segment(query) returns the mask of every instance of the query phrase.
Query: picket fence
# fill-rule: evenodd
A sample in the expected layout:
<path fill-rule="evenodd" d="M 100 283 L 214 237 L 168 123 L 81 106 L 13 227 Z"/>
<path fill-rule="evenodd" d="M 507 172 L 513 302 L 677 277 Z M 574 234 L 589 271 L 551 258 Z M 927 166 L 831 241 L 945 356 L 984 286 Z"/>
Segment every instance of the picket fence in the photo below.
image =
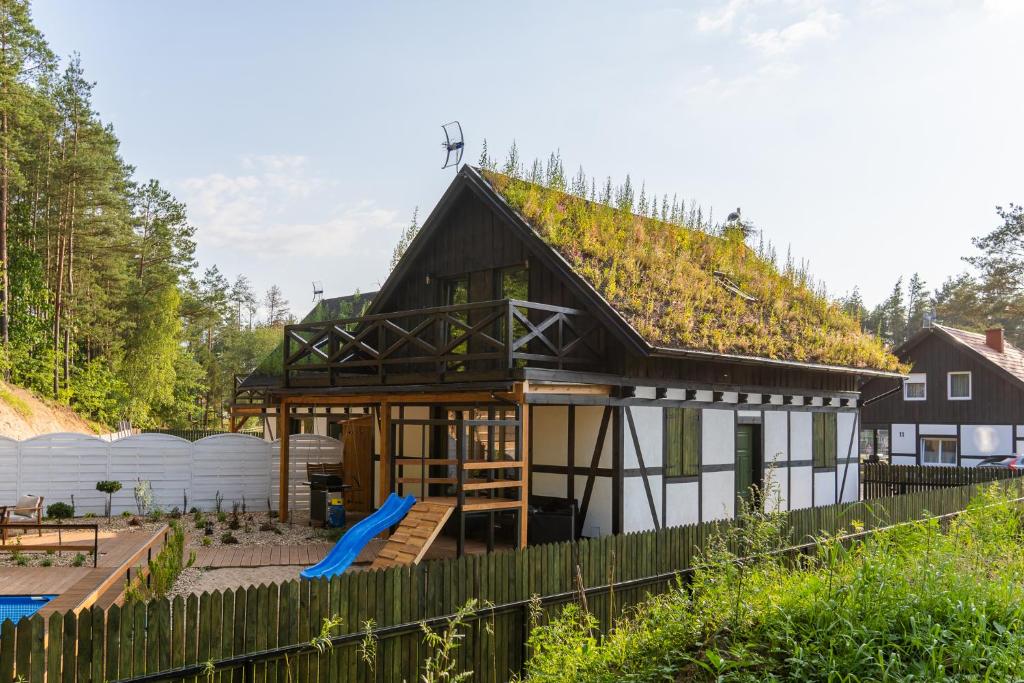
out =
<path fill-rule="evenodd" d="M 1024 475 L 1024 471 L 1007 468 L 973 467 L 971 468 L 922 465 L 892 465 L 884 463 L 862 463 L 860 473 L 860 481 L 862 489 L 862 499 L 871 499 L 939 488 L 945 488 L 1019 477 Z"/>
<path fill-rule="evenodd" d="M 76 513 L 103 513 L 106 495 L 94 489 L 99 480 L 119 480 L 124 488 L 113 496 L 113 512 L 136 511 L 133 488 L 139 479 L 150 481 L 155 504 L 164 510 L 197 508 L 203 510 L 214 510 L 218 492 L 226 509 L 244 499 L 249 510 L 278 509 L 279 441 L 270 442 L 250 435 L 226 433 L 191 441 L 171 435 L 147 433 L 110 441 L 83 434 L 55 433 L 18 441 L 0 436 L 0 504 L 13 504 L 20 495 L 44 495 L 46 505 L 58 501 L 70 503 L 73 494 Z M 290 440 L 290 510 L 308 510 L 309 489 L 301 483 L 306 480 L 305 464 L 343 461 L 343 444 L 334 438 L 315 435 L 291 435 Z"/>
<path fill-rule="evenodd" d="M 39 616 L 0 626 L 0 680 L 85 682 L 124 681 L 274 681 L 372 681 L 390 683 L 415 680 L 430 649 L 424 645 L 420 621 L 442 628 L 446 618 L 473 597 L 487 605 L 469 618 L 457 655 L 459 671 L 474 671 L 472 680 L 503 682 L 522 671 L 526 658 L 532 596 L 539 596 L 544 618 L 582 595 L 604 631 L 624 609 L 676 584 L 678 574 L 685 573 L 710 536 L 733 522 L 715 522 L 564 543 L 389 569 L 348 573 L 328 580 L 294 581 L 113 608 L 51 615 L 48 621 Z M 963 510 L 982 484 L 925 491 L 859 503 L 847 503 L 788 512 L 793 546 L 805 544 L 819 534 L 848 532 L 855 521 L 867 529 Z M 310 645 L 325 618 L 336 615 L 343 619 L 332 640 L 334 646 L 321 654 Z M 371 668 L 358 651 L 369 619 L 374 621 L 371 632 L 377 644 L 375 665 Z M 1024 479 L 996 483 L 1017 498 L 1024 494 Z"/>

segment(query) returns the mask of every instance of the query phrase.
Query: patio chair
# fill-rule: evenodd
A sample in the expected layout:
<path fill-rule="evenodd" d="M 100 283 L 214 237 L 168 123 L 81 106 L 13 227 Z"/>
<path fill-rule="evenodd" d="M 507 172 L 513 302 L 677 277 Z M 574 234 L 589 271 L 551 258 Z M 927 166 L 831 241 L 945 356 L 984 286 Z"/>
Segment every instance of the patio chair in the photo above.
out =
<path fill-rule="evenodd" d="M 30 524 L 34 522 L 38 525 L 42 523 L 44 497 L 40 496 L 24 495 L 19 498 L 14 506 L 0 506 L 0 536 L 5 544 L 9 534 L 8 524 Z M 40 526 L 37 531 L 40 536 L 43 534 Z"/>

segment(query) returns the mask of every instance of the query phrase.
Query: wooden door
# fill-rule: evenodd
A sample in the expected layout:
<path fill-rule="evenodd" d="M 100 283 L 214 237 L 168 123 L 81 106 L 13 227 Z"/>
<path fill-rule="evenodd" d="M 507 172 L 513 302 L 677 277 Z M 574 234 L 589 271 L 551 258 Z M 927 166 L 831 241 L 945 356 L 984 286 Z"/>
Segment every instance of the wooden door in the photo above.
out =
<path fill-rule="evenodd" d="M 371 416 L 346 421 L 343 425 L 342 430 L 344 449 L 344 482 L 353 487 L 345 494 L 346 508 L 351 511 L 369 513 L 372 509 L 374 423 Z"/>

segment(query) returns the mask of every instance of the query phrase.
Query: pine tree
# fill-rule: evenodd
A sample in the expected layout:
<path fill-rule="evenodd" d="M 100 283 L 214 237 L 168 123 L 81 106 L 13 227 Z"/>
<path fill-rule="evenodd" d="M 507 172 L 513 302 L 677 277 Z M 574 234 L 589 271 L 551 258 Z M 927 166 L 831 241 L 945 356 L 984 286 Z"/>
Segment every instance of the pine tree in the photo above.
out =
<path fill-rule="evenodd" d="M 932 307 L 932 301 L 925 284 L 919 274 L 915 272 L 908 283 L 907 298 L 906 329 L 904 334 L 905 340 L 924 327 L 925 317 Z"/>
<path fill-rule="evenodd" d="M 404 229 L 394 249 L 390 265 L 389 273 L 395 269 L 411 243 L 415 238 L 419 231 L 418 220 L 418 207 L 415 207 L 410 224 Z"/>
<path fill-rule="evenodd" d="M 507 176 L 518 179 L 521 179 L 521 162 L 519 157 L 518 148 L 514 139 L 509 149 L 505 164 L 501 172 Z"/>

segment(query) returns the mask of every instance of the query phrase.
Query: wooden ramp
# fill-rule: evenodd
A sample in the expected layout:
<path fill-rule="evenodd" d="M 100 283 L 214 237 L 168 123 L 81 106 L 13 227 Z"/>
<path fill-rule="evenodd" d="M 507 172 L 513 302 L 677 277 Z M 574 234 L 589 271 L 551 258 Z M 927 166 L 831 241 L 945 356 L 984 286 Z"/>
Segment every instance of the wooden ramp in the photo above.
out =
<path fill-rule="evenodd" d="M 453 505 L 442 503 L 420 501 L 413 506 L 395 531 L 380 550 L 369 568 L 376 569 L 400 565 L 416 564 L 421 560 L 455 509 Z"/>

